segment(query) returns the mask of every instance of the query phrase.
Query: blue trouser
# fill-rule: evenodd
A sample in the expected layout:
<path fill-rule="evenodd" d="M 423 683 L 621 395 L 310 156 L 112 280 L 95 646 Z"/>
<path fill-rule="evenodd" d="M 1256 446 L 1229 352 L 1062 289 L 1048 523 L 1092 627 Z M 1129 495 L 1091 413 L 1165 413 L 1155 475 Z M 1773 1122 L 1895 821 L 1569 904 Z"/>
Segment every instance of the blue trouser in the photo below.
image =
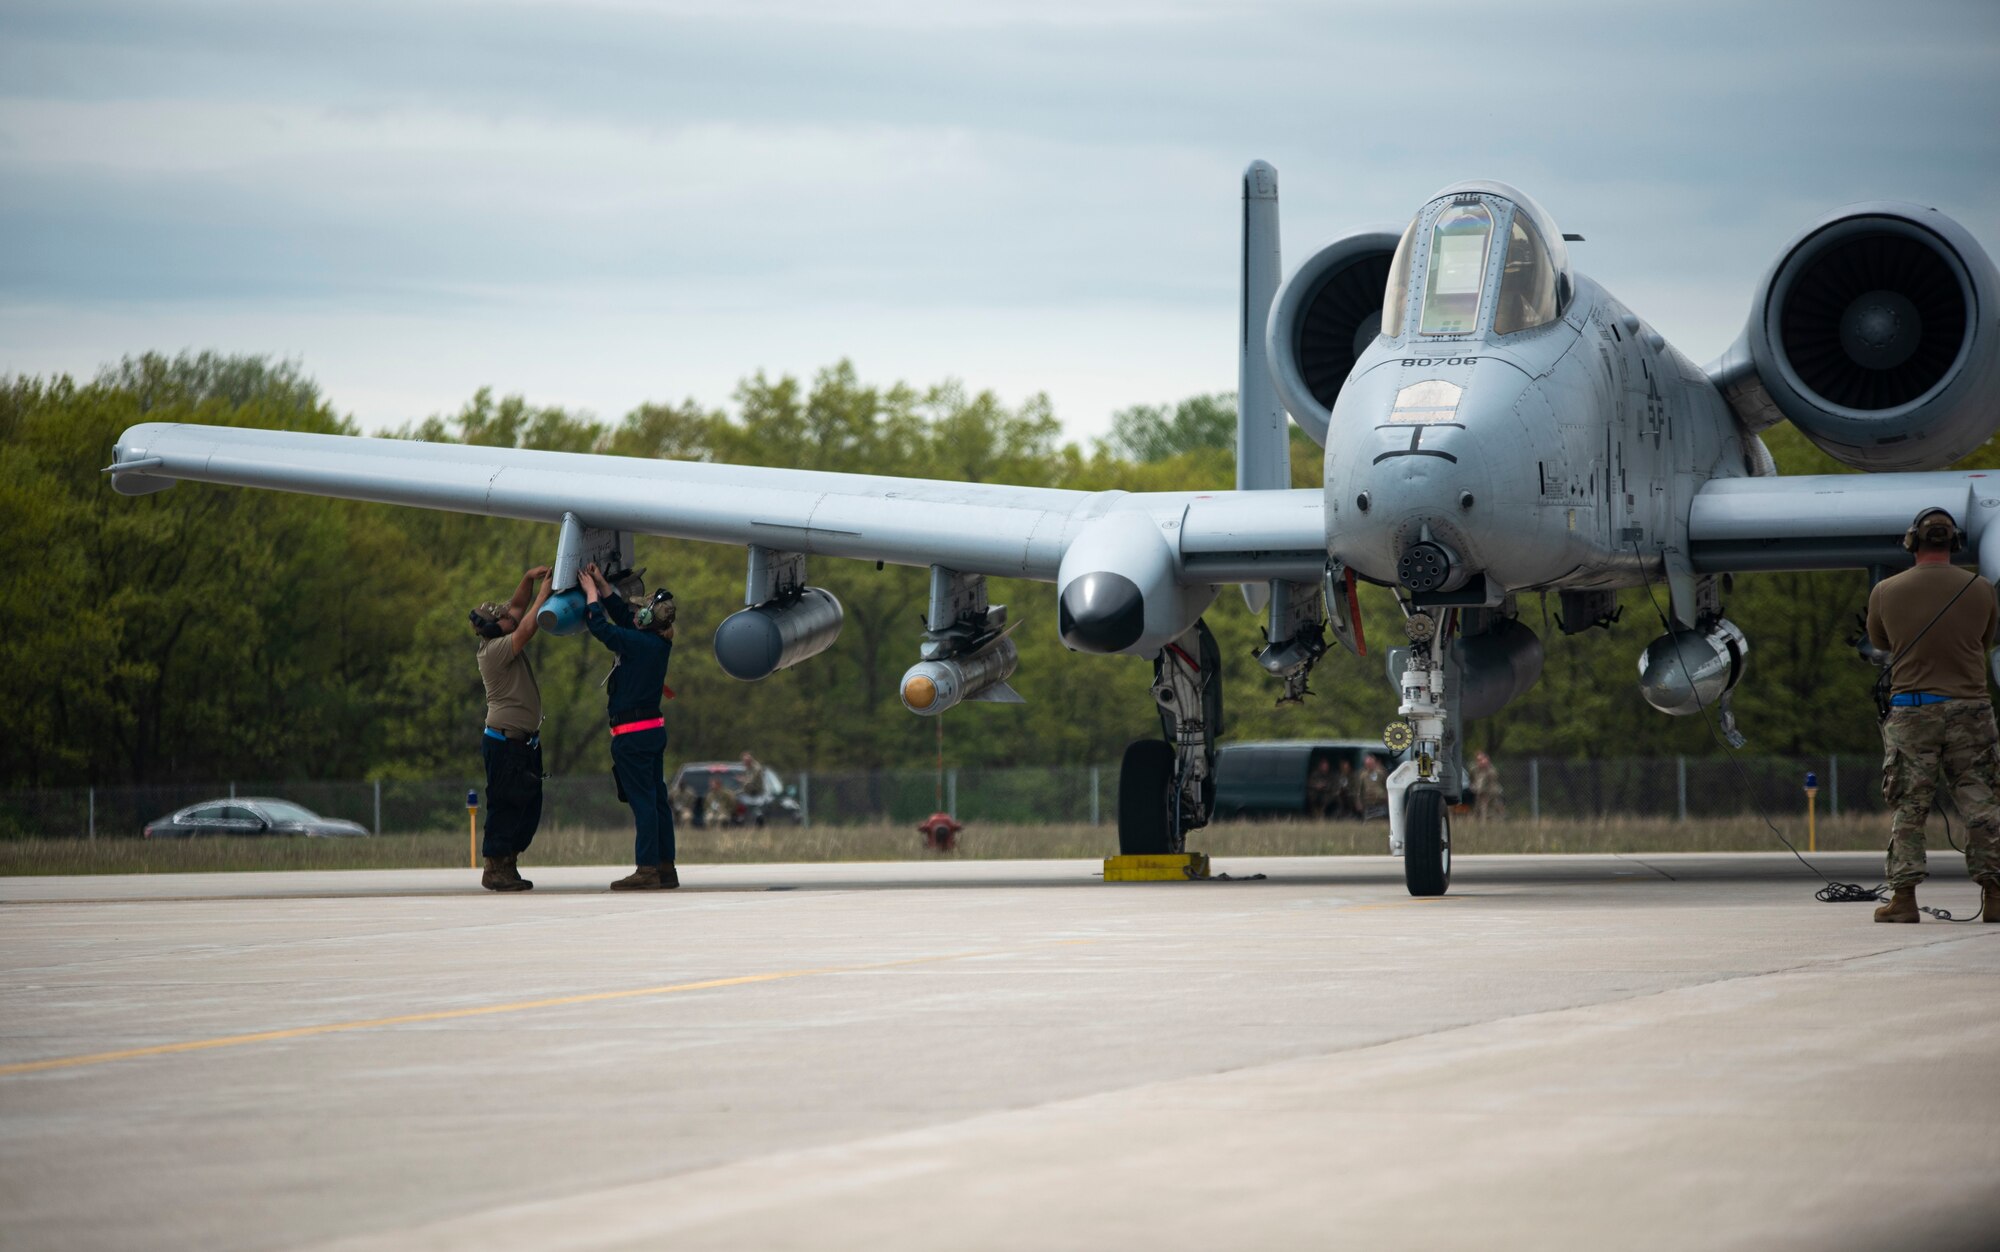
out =
<path fill-rule="evenodd" d="M 663 760 L 667 737 L 664 727 L 614 736 L 612 742 L 613 771 L 620 798 L 631 807 L 635 820 L 635 866 L 670 864 L 675 860 L 675 837 L 673 813 L 663 778 Z"/>
<path fill-rule="evenodd" d="M 483 735 L 482 752 L 486 773 L 486 818 L 481 855 L 498 858 L 517 856 L 528 848 L 538 829 L 542 806 L 542 758 L 539 746 Z"/>

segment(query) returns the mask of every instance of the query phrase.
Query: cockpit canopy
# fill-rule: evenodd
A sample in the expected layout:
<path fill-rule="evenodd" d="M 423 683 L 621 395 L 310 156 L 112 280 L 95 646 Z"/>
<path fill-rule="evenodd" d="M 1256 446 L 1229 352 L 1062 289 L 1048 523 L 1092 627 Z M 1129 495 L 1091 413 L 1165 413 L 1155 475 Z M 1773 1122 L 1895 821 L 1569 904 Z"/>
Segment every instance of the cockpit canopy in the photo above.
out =
<path fill-rule="evenodd" d="M 1573 290 L 1564 240 L 1544 211 L 1525 195 L 1503 184 L 1462 184 L 1445 190 L 1420 210 L 1404 233 L 1394 255 L 1385 290 L 1381 333 L 1395 340 L 1412 333 L 1429 337 L 1475 336 L 1489 329 L 1496 337 L 1520 333 L 1550 324 L 1560 316 Z M 1410 326 L 1413 300 L 1416 325 Z"/>

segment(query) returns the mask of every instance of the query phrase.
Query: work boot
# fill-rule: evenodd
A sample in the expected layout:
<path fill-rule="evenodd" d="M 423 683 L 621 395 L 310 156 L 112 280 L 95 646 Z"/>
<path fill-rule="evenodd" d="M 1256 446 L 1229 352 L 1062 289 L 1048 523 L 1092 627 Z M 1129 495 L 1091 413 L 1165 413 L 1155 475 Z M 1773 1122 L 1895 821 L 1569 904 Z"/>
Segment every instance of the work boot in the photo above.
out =
<path fill-rule="evenodd" d="M 610 891 L 634 891 L 661 890 L 668 885 L 662 879 L 660 868 L 655 865 L 638 866 L 632 874 L 610 884 Z"/>
<path fill-rule="evenodd" d="M 1874 911 L 1874 920 L 1879 923 L 1918 923 L 1920 918 L 1913 885 L 1894 888 L 1891 899 Z"/>
<path fill-rule="evenodd" d="M 512 867 L 512 858 L 490 857 L 485 858 L 481 882 L 483 888 L 498 892 L 518 892 L 530 889 L 532 884 L 522 879 Z"/>
<path fill-rule="evenodd" d="M 533 882 L 525 879 L 520 876 L 517 866 L 517 855 L 510 855 L 504 858 L 504 870 L 514 883 L 519 883 L 515 890 L 528 890 L 533 888 Z"/>
<path fill-rule="evenodd" d="M 659 863 L 657 868 L 660 879 L 660 884 L 663 889 L 679 888 L 680 883 L 674 862 L 668 861 Z"/>
<path fill-rule="evenodd" d="M 1981 880 L 1982 900 L 1982 921 L 1988 923 L 2000 923 L 2000 881 Z"/>

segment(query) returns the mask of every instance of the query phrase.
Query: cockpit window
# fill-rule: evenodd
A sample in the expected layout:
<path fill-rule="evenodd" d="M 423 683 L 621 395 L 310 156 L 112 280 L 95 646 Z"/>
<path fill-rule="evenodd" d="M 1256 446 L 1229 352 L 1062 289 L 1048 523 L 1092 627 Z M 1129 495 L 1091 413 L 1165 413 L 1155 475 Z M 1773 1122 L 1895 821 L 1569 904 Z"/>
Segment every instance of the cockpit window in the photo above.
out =
<path fill-rule="evenodd" d="M 1513 218 L 1496 307 L 1494 329 L 1495 335 L 1506 335 L 1536 328 L 1555 320 L 1558 314 L 1558 288 L 1556 270 L 1538 233 L 1517 210 Z"/>
<path fill-rule="evenodd" d="M 1492 212 L 1482 203 L 1455 204 L 1439 214 L 1432 228 L 1428 275 L 1419 333 L 1429 335 L 1469 334 L 1477 323 L 1494 222 Z"/>
<path fill-rule="evenodd" d="M 1393 339 L 1399 339 L 1403 335 L 1408 309 L 1408 289 L 1418 222 L 1414 218 L 1403 234 L 1395 251 L 1387 280 L 1381 323 L 1381 332 Z"/>

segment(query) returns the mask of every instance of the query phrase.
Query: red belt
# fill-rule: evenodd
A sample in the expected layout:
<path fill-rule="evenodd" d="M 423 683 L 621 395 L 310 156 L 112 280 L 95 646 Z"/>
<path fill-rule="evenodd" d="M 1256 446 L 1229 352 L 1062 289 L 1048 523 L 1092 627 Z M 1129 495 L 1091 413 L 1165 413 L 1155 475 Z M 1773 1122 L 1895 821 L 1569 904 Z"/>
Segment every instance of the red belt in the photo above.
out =
<path fill-rule="evenodd" d="M 644 719 L 611 726 L 610 733 L 613 737 L 664 727 L 664 716 Z"/>

